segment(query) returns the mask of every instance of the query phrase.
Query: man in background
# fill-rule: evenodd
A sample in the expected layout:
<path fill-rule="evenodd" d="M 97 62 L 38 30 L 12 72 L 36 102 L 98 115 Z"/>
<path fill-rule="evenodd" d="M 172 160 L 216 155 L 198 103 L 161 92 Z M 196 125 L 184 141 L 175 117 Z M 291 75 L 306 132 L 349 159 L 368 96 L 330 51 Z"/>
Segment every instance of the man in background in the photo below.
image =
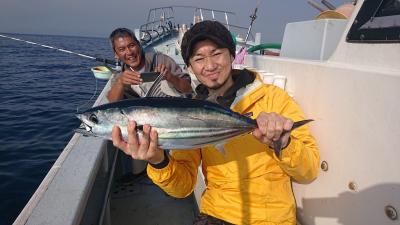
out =
<path fill-rule="evenodd" d="M 190 76 L 187 74 L 183 73 L 181 69 L 172 58 L 160 53 L 145 53 L 139 42 L 131 30 L 124 28 L 117 28 L 111 33 L 109 38 L 116 58 L 123 62 L 122 72 L 113 78 L 111 88 L 107 95 L 108 100 L 112 102 L 127 98 L 144 97 L 154 82 L 143 82 L 143 77 L 141 77 L 141 73 L 146 72 L 158 72 L 163 75 L 164 80 L 155 85 L 152 97 L 164 97 L 169 96 L 184 97 L 192 92 Z"/>

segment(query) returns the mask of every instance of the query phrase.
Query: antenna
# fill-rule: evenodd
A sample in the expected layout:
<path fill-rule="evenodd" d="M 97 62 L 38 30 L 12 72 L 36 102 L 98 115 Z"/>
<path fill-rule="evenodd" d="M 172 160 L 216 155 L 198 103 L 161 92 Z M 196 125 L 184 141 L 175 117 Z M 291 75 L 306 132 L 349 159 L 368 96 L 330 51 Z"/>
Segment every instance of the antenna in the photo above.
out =
<path fill-rule="evenodd" d="M 250 14 L 251 22 L 246 35 L 245 40 L 244 42 L 246 43 L 250 34 L 252 27 L 253 23 L 257 17 L 256 12 L 257 14 L 258 7 L 260 3 L 260 1 L 259 1 L 255 9 L 253 14 L 251 16 Z"/>

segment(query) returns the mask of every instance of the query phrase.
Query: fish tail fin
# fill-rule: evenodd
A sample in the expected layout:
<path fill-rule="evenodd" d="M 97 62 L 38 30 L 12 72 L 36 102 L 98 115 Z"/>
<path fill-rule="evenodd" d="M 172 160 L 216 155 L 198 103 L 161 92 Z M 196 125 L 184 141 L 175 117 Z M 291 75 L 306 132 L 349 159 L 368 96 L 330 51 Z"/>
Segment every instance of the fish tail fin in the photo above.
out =
<path fill-rule="evenodd" d="M 303 120 L 294 122 L 291 130 L 293 130 L 306 124 L 315 120 L 311 119 L 305 119 L 307 120 Z"/>
<path fill-rule="evenodd" d="M 289 131 L 284 131 L 286 132 L 283 132 L 279 140 L 275 141 L 273 141 L 273 145 L 274 151 L 277 157 L 280 158 L 280 154 L 282 149 L 282 137 Z M 293 127 L 292 125 L 291 131 L 304 125 L 312 121 L 315 121 L 312 119 L 306 119 L 308 120 L 303 120 L 294 122 Z"/>
<path fill-rule="evenodd" d="M 273 145 L 275 154 L 278 158 L 280 158 L 280 154 L 282 147 L 282 142 L 280 138 L 279 140 L 275 141 L 273 141 Z"/>

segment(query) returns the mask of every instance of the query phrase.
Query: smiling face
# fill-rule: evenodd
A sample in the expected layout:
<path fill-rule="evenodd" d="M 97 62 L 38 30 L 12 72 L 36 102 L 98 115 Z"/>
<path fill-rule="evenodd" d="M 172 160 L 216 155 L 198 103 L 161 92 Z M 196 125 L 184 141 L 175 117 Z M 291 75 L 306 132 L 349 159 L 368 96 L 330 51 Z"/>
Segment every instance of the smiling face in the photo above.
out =
<path fill-rule="evenodd" d="M 192 55 L 189 60 L 189 68 L 195 75 L 200 82 L 210 89 L 216 89 L 222 86 L 227 82 L 233 84 L 231 73 L 231 66 L 233 58 L 227 48 L 220 48 L 213 42 L 209 40 L 199 41 L 199 42 L 195 44 Z"/>
<path fill-rule="evenodd" d="M 142 58 L 141 49 L 139 45 L 132 38 L 128 36 L 122 36 L 124 37 L 119 37 L 115 39 L 113 44 L 114 46 L 114 51 L 117 58 L 122 61 L 133 69 L 135 70 L 139 70 L 144 65 L 144 61 Z"/>

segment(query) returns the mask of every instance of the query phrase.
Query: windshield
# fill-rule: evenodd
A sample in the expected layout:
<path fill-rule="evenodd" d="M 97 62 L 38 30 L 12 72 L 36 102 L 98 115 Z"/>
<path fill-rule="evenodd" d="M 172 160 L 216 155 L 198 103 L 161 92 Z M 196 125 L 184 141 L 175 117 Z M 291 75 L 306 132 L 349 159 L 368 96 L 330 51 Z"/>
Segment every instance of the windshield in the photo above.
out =
<path fill-rule="evenodd" d="M 347 37 L 347 42 L 372 42 L 377 43 L 400 42 L 400 0 L 380 0 L 376 1 L 365 1 L 358 14 L 351 28 Z"/>

